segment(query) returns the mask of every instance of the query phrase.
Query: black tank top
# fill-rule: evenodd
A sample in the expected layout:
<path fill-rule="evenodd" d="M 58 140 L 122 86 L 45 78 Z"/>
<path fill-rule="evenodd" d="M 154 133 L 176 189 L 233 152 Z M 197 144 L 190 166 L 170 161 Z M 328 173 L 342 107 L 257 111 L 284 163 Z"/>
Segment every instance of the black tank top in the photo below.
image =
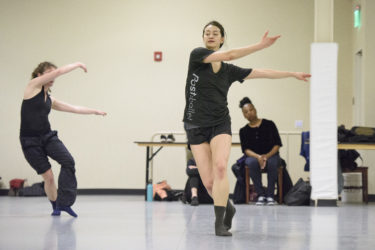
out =
<path fill-rule="evenodd" d="M 27 100 L 23 100 L 21 108 L 21 121 L 20 136 L 39 136 L 47 133 L 51 131 L 48 116 L 50 112 L 51 108 L 51 100 L 49 95 L 47 93 L 47 99 L 45 102 L 44 87 L 42 87 L 42 90 L 35 96 Z"/>

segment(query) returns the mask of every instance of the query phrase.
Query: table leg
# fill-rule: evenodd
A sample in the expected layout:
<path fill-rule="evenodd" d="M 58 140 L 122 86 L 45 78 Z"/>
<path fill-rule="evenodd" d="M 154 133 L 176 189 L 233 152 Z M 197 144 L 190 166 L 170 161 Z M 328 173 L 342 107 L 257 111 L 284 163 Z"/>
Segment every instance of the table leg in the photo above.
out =
<path fill-rule="evenodd" d="M 367 204 L 368 202 L 368 171 L 366 167 L 363 171 L 364 172 L 362 176 L 363 176 L 362 179 L 362 183 L 364 191 L 363 194 L 365 203 Z"/>
<path fill-rule="evenodd" d="M 246 194 L 245 203 L 248 204 L 249 202 L 250 196 L 249 198 L 250 193 L 249 195 L 250 191 L 249 189 L 250 185 L 250 181 L 249 170 L 248 166 L 245 166 L 245 180 Z"/>
<path fill-rule="evenodd" d="M 149 178 L 149 154 L 150 148 L 151 147 L 147 146 L 146 151 L 146 172 L 145 187 L 145 200 L 147 200 L 147 186 Z"/>
<path fill-rule="evenodd" d="M 147 200 L 147 184 L 151 183 L 152 185 L 152 180 L 150 183 L 149 176 L 149 170 L 150 168 L 149 164 L 153 159 L 156 154 L 164 147 L 162 146 L 155 152 L 150 156 L 150 146 L 147 146 L 146 149 L 146 172 L 145 189 L 145 200 Z"/>

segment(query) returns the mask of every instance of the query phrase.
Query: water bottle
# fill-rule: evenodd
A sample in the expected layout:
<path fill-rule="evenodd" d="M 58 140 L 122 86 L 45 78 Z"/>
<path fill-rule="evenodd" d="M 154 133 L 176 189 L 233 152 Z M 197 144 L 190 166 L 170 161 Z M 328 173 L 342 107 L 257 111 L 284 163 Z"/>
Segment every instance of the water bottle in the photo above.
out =
<path fill-rule="evenodd" d="M 150 182 L 148 185 L 147 183 L 147 201 L 153 201 L 153 186 Z"/>

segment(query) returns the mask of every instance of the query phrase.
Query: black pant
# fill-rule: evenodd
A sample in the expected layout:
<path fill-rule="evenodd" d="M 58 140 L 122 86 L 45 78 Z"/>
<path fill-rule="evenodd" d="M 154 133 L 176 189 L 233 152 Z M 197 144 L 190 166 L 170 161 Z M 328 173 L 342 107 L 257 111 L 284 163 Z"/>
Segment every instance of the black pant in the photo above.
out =
<path fill-rule="evenodd" d="M 35 169 L 38 174 L 43 174 L 52 167 L 48 160 L 48 156 L 58 162 L 61 166 L 60 173 L 58 179 L 58 189 L 57 206 L 72 206 L 76 200 L 77 186 L 77 182 L 75 174 L 75 163 L 73 158 L 62 142 L 59 139 L 57 135 L 57 131 L 52 131 L 39 137 L 20 137 L 23 152 L 26 159 L 31 166 Z"/>
<path fill-rule="evenodd" d="M 267 187 L 267 191 L 264 190 L 262 184 L 261 169 L 257 159 L 252 157 L 247 157 L 245 161 L 245 163 L 249 168 L 250 172 L 250 176 L 254 184 L 255 190 L 257 192 L 258 196 L 265 196 L 274 198 L 274 195 L 275 185 L 277 181 L 278 177 L 278 169 L 280 165 L 280 157 L 278 153 L 267 159 L 265 170 L 267 173 L 267 181 L 268 179 Z"/>
<path fill-rule="evenodd" d="M 212 198 L 211 198 L 203 184 L 201 179 L 197 168 L 189 169 L 191 168 L 187 167 L 186 172 L 189 177 L 185 186 L 185 195 L 188 202 L 191 202 L 191 197 L 192 193 L 191 192 L 191 188 L 197 188 L 198 197 L 199 203 L 205 204 L 212 204 L 213 202 Z"/>
<path fill-rule="evenodd" d="M 187 167 L 186 172 L 189 177 L 189 181 L 191 189 L 192 188 L 199 188 L 199 180 L 200 178 L 199 173 L 197 168 L 189 169 L 191 168 Z"/>

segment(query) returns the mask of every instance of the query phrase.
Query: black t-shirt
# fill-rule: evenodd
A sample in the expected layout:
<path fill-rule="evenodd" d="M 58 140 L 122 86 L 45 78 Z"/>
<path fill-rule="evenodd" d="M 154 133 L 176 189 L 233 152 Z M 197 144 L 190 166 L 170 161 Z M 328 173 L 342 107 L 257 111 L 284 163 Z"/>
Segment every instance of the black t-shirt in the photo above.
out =
<path fill-rule="evenodd" d="M 231 64 L 229 64 L 222 62 L 220 70 L 216 73 L 213 72 L 211 63 L 203 63 L 204 59 L 215 51 L 204 48 L 195 48 L 190 55 L 189 66 L 186 84 L 185 93 L 186 104 L 185 108 L 183 121 L 190 124 L 196 125 L 200 127 L 208 127 L 217 125 L 230 120 L 229 111 L 227 105 L 227 96 L 229 88 L 233 82 L 238 81 L 242 83 L 245 77 L 246 77 L 251 73 L 252 69 L 244 69 Z"/>
<path fill-rule="evenodd" d="M 249 149 L 258 154 L 265 154 L 271 151 L 272 148 L 276 145 L 282 146 L 281 139 L 276 126 L 272 120 L 263 119 L 259 127 L 252 128 L 247 124 L 242 128 L 240 130 L 240 139 L 242 151 L 244 154 L 246 149 Z"/>
<path fill-rule="evenodd" d="M 35 96 L 29 99 L 23 100 L 21 108 L 21 121 L 20 136 L 39 136 L 47 133 L 51 131 L 48 116 L 50 112 L 51 108 L 51 98 L 47 93 L 47 100 L 45 100 L 44 87 L 42 87 L 42 90 Z"/>

